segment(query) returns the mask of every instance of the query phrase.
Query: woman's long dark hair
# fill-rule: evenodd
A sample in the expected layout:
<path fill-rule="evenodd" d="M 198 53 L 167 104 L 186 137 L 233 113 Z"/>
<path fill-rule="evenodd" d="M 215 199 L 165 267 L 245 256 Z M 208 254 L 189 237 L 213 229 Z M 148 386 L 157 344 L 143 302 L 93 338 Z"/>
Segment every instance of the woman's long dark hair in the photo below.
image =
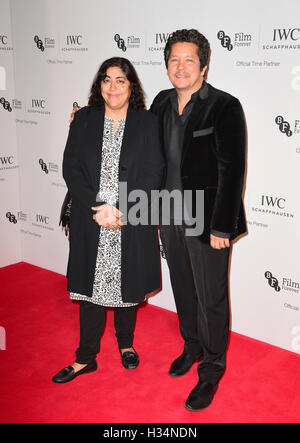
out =
<path fill-rule="evenodd" d="M 91 106 L 98 106 L 103 104 L 104 102 L 103 98 L 101 94 L 101 83 L 105 78 L 107 74 L 107 70 L 111 67 L 119 67 L 123 72 L 130 83 L 131 93 L 130 97 L 129 102 L 133 109 L 145 109 L 145 98 L 141 83 L 139 79 L 135 69 L 131 62 L 127 59 L 120 57 L 113 57 L 103 62 L 100 67 L 94 79 L 93 83 L 91 87 L 88 105 Z"/>

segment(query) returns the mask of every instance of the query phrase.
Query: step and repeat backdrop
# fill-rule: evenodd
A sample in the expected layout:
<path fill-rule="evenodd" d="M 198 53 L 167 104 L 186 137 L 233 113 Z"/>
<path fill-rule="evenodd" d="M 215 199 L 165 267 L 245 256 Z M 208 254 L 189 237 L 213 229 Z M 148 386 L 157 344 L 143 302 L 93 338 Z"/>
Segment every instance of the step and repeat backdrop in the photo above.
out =
<path fill-rule="evenodd" d="M 248 131 L 247 164 L 244 198 L 249 233 L 234 244 L 231 261 L 230 291 L 233 331 L 300 354 L 300 236 L 299 231 L 300 201 L 300 4 L 298 0 L 272 0 L 241 2 L 236 0 L 218 1 L 187 0 L 183 2 L 175 0 L 130 1 L 74 0 L 0 0 L 0 93 L 1 149 L 0 153 L 1 231 L 1 266 L 23 261 L 63 274 L 67 271 L 68 241 L 58 224 L 61 206 L 67 188 L 62 177 L 62 158 L 69 127 L 69 117 L 74 104 L 86 105 L 92 80 L 102 60 L 114 56 L 129 58 L 136 68 L 146 93 L 148 106 L 159 91 L 170 87 L 163 59 L 163 49 L 168 35 L 176 29 L 195 28 L 208 37 L 212 50 L 208 78 L 209 83 L 239 98 L 244 108 Z M 166 262 L 162 255 L 162 291 L 150 299 L 150 303 L 175 311 Z"/>

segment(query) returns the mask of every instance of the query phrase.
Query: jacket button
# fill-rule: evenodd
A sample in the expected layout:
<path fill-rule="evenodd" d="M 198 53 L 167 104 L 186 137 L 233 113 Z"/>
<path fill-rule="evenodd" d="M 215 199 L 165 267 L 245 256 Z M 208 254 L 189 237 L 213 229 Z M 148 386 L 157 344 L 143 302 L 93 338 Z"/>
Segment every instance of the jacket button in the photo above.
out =
<path fill-rule="evenodd" d="M 122 164 L 121 169 L 122 171 L 126 171 L 127 170 L 127 166 L 123 165 Z"/>

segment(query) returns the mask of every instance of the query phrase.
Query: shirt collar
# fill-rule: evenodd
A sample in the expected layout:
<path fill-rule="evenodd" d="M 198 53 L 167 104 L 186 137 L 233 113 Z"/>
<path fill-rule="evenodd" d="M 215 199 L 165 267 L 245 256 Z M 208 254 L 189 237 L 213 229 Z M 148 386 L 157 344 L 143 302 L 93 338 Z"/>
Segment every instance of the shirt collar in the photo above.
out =
<path fill-rule="evenodd" d="M 208 90 L 208 86 L 207 84 L 204 80 L 199 90 L 192 94 L 190 99 L 185 108 L 192 103 L 195 103 L 198 97 L 200 97 L 200 99 L 205 99 L 207 96 Z M 177 93 L 175 87 L 171 93 L 170 98 L 171 104 L 174 110 L 178 113 L 178 106 Z"/>

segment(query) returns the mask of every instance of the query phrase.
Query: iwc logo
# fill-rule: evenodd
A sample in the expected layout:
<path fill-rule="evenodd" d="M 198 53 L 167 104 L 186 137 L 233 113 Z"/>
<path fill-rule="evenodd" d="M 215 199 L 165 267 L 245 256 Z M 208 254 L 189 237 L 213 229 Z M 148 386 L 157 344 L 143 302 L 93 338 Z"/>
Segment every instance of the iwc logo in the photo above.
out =
<path fill-rule="evenodd" d="M 268 36 L 262 47 L 263 50 L 269 50 L 282 51 L 289 50 L 287 51 L 294 50 L 299 50 L 300 48 L 299 39 L 300 41 L 300 28 L 294 28 L 279 28 L 273 29 L 273 34 L 271 30 L 268 31 Z"/>

